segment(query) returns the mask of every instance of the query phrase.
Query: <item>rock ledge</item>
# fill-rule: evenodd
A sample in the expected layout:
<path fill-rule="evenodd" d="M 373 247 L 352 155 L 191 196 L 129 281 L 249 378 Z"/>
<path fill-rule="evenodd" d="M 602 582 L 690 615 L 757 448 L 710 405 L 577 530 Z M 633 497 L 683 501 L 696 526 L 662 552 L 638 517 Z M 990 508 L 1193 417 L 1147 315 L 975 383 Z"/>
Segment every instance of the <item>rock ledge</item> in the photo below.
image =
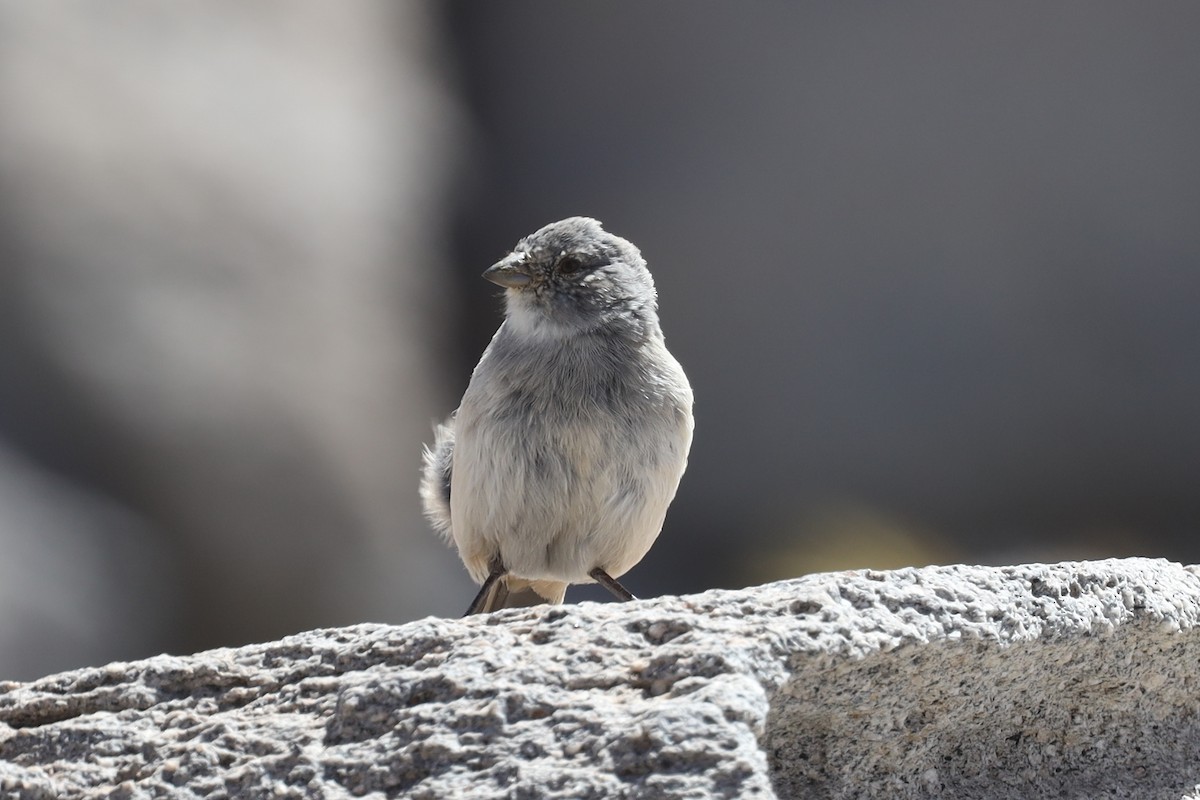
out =
<path fill-rule="evenodd" d="M 366 625 L 304 633 L 278 642 L 85 669 L 22 684 L 0 684 L 0 797 L 6 798 L 522 798 L 1079 797 L 1200 798 L 1200 577 L 1197 570 L 1158 560 L 1130 559 L 999 568 L 957 566 L 815 575 L 742 591 L 719 591 L 626 604 L 587 604 L 515 610 L 469 620 L 425 619 L 402 626 Z"/>

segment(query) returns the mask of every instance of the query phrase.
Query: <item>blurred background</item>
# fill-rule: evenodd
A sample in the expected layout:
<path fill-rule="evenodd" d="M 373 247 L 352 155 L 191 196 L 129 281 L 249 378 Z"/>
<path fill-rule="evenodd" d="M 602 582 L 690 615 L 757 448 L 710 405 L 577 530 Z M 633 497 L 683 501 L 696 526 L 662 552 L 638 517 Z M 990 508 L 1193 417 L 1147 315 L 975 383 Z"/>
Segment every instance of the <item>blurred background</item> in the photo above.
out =
<path fill-rule="evenodd" d="M 82 665 L 270 639 L 313 627 L 460 614 L 475 591 L 455 555 L 422 521 L 416 490 L 422 442 L 454 407 L 502 312 L 497 290 L 478 275 L 523 235 L 558 217 L 587 213 L 640 246 L 657 279 L 664 330 L 695 385 L 697 430 L 690 467 L 657 546 L 624 582 L 641 597 L 753 584 L 815 571 L 962 562 L 994 564 L 1141 555 L 1200 562 L 1200 47 L 1200 5 L 1171 3 L 837 4 L 666 2 L 389 3 L 381 2 L 40 3 L 0 0 L 0 679 L 24 679 Z M 603 599 L 579 587 L 567 599 Z"/>

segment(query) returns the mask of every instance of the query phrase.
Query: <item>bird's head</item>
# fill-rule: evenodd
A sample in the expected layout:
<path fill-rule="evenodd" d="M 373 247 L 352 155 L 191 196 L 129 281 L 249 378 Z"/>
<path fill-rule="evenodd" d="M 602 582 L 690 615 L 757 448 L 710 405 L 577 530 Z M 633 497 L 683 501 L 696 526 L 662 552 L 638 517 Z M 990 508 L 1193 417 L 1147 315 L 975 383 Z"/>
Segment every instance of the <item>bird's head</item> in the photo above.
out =
<path fill-rule="evenodd" d="M 522 239 L 510 254 L 484 272 L 483 277 L 505 288 L 509 323 L 520 332 L 541 336 L 567 336 L 587 332 L 643 333 L 658 325 L 654 282 L 638 249 L 628 241 L 605 231 L 599 221 L 585 217 L 571 217 L 548 225 Z"/>

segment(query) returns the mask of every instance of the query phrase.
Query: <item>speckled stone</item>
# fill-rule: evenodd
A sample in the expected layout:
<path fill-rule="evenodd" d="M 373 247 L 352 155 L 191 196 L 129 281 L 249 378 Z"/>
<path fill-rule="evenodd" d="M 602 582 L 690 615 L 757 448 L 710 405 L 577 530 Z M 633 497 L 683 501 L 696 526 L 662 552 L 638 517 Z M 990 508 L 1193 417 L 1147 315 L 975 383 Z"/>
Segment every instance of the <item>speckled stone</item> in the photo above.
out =
<path fill-rule="evenodd" d="M 426 619 L 401 626 L 367 625 L 309 632 L 272 643 L 74 671 L 26 684 L 0 684 L 0 798 L 13 798 L 575 798 L 1127 797 L 1200 798 L 1200 575 L 1192 568 L 1157 560 L 1131 559 L 997 568 L 958 566 L 816 575 L 742 591 L 719 591 L 626 604 L 587 604 L 514 610 L 466 620 Z"/>

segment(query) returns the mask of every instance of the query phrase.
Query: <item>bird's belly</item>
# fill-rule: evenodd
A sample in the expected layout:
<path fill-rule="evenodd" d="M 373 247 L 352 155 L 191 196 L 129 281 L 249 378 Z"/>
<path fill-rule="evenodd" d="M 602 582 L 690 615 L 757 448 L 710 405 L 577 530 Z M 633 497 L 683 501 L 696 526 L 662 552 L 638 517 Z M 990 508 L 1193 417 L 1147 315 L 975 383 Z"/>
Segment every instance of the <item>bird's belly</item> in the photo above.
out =
<path fill-rule="evenodd" d="M 485 420 L 461 428 L 456 446 L 452 499 L 453 536 L 471 571 L 486 576 L 490 560 L 498 554 L 505 567 L 518 577 L 576 583 L 590 580 L 587 573 L 599 566 L 615 578 L 637 563 L 656 539 L 686 462 L 687 443 L 673 426 L 648 426 L 638 435 L 632 435 L 627 421 L 614 418 L 575 423 L 552 430 L 541 424 L 514 426 L 510 422 Z"/>

